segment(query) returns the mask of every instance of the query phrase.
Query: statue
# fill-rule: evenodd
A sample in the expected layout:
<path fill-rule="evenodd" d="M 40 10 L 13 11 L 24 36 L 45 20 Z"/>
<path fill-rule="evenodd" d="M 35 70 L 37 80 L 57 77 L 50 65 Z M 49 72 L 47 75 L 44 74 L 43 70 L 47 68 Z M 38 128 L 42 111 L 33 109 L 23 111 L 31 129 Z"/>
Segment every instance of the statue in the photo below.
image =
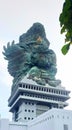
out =
<path fill-rule="evenodd" d="M 19 43 L 15 44 L 14 41 L 13 41 L 10 46 L 10 43 L 7 44 L 7 47 L 4 46 L 4 50 L 3 54 L 5 55 L 5 59 L 8 60 L 8 70 L 11 76 L 13 76 L 13 87 L 17 85 L 26 75 L 28 79 L 31 79 L 37 83 L 37 84 L 44 85 L 48 84 L 54 87 L 55 87 L 61 83 L 61 81 L 60 80 L 56 80 L 55 76 L 57 72 L 56 63 L 56 55 L 53 50 L 49 49 L 49 47 L 50 43 L 46 37 L 46 35 L 45 30 L 43 25 L 39 23 L 34 23 L 32 27 L 25 33 L 19 37 Z"/>

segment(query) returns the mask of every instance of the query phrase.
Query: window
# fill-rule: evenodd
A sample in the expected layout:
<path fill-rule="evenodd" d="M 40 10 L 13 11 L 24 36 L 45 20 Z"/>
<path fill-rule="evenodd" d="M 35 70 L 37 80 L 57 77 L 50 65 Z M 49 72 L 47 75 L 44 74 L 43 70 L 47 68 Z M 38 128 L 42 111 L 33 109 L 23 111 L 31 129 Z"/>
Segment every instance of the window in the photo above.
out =
<path fill-rule="evenodd" d="M 34 110 L 31 111 L 34 112 Z"/>
<path fill-rule="evenodd" d="M 33 89 L 33 86 L 31 86 L 31 89 Z"/>
<path fill-rule="evenodd" d="M 68 125 L 66 124 L 64 124 L 64 130 L 68 130 Z"/>
<path fill-rule="evenodd" d="M 45 98 L 43 95 L 43 100 Z"/>
<path fill-rule="evenodd" d="M 69 119 L 69 116 L 67 116 L 67 119 Z"/>
<path fill-rule="evenodd" d="M 60 95 L 60 90 L 59 93 Z"/>
<path fill-rule="evenodd" d="M 38 87 L 35 89 L 38 90 Z"/>
<path fill-rule="evenodd" d="M 39 94 L 38 97 L 39 98 L 40 98 Z"/>
<path fill-rule="evenodd" d="M 22 87 L 22 84 L 19 84 L 19 87 Z"/>
<path fill-rule="evenodd" d="M 30 110 L 27 111 L 30 112 Z"/>
<path fill-rule="evenodd" d="M 23 85 L 23 89 L 25 86 L 26 85 Z"/>
<path fill-rule="evenodd" d="M 26 87 L 27 88 L 28 88 L 27 84 Z"/>
<path fill-rule="evenodd" d="M 29 88 L 30 90 L 30 86 L 29 84 Z"/>
<path fill-rule="evenodd" d="M 43 92 L 43 87 L 42 90 Z"/>
<path fill-rule="evenodd" d="M 30 120 L 30 117 L 28 117 L 28 120 Z"/>
<path fill-rule="evenodd" d="M 38 89 L 41 90 L 41 88 Z"/>
<path fill-rule="evenodd" d="M 54 115 L 52 115 L 52 118 L 54 118 Z"/>
<path fill-rule="evenodd" d="M 26 117 L 23 118 L 26 120 Z"/>
<path fill-rule="evenodd" d="M 53 92 L 53 90 L 51 89 L 52 94 Z"/>
<path fill-rule="evenodd" d="M 27 112 L 27 109 L 25 109 L 25 112 Z"/>
<path fill-rule="evenodd" d="M 55 89 L 54 92 L 55 94 Z"/>
<path fill-rule="evenodd" d="M 48 88 L 47 91 L 48 93 Z"/>
<path fill-rule="evenodd" d="M 35 91 L 35 86 L 34 89 Z"/>

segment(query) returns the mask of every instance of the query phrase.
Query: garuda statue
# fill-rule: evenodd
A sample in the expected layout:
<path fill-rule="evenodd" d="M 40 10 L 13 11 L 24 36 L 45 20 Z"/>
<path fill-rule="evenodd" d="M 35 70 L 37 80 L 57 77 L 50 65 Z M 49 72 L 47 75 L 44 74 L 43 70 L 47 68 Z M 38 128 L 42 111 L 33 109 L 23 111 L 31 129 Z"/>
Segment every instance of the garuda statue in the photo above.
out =
<path fill-rule="evenodd" d="M 20 36 L 19 39 L 19 43 L 16 43 L 15 45 L 14 40 L 11 44 L 9 43 L 8 43 L 6 48 L 4 45 L 4 50 L 3 54 L 5 55 L 5 59 L 8 60 L 8 70 L 11 76 L 13 76 L 13 86 L 16 86 L 26 75 L 28 79 L 31 79 L 37 83 L 37 84 L 44 85 L 48 84 L 55 87 L 61 83 L 61 81 L 60 80 L 56 80 L 55 76 L 57 72 L 56 63 L 56 55 L 53 50 L 49 49 L 49 47 L 50 43 L 46 37 L 46 35 L 44 27 L 41 23 L 34 23 L 32 27 L 25 33 Z"/>

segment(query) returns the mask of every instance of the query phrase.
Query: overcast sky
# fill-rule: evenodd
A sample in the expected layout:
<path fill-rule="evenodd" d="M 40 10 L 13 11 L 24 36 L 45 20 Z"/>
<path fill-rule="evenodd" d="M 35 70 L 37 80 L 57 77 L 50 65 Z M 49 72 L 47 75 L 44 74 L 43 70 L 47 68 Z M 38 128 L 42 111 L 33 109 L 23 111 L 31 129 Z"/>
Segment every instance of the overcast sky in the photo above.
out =
<path fill-rule="evenodd" d="M 6 47 L 8 41 L 12 42 L 12 40 L 15 40 L 16 44 L 18 42 L 19 38 L 20 35 L 24 33 L 31 27 L 34 22 L 39 22 L 43 24 L 45 28 L 47 37 L 51 44 L 50 43 L 50 48 L 54 50 L 57 56 L 57 73 L 56 78 L 61 80 L 62 82 L 62 87 L 63 85 L 66 89 L 71 91 L 72 89 L 72 46 L 69 52 L 66 56 L 63 56 L 61 52 L 61 48 L 64 43 L 64 35 L 61 35 L 60 33 L 60 29 L 59 16 L 62 10 L 62 7 L 64 0 L 0 0 L 0 114 L 2 118 L 7 118 L 11 119 L 11 114 L 7 111 L 9 111 L 8 105 L 8 101 L 7 101 L 10 95 L 11 88 L 12 82 L 12 78 L 9 74 L 7 70 L 7 62 L 8 61 L 4 60 L 4 56 L 2 54 L 3 49 L 3 45 L 5 45 Z M 68 101 L 69 105 L 66 109 L 71 109 L 72 111 L 72 98 Z M 72 97 L 72 94 L 69 95 Z"/>

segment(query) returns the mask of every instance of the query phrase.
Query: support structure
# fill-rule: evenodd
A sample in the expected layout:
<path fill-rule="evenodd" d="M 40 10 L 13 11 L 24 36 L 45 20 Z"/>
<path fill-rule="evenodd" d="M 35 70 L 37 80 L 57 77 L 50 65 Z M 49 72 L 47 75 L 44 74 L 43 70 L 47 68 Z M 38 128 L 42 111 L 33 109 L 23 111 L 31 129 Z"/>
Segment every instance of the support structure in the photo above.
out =
<path fill-rule="evenodd" d="M 28 83 L 24 83 L 22 82 L 16 86 L 11 94 L 11 95 L 8 101 L 9 102 L 10 112 L 14 113 L 13 114 L 13 120 L 16 121 L 26 122 L 33 119 L 43 113 L 47 111 L 52 108 L 60 108 L 62 109 L 68 105 L 69 104 L 65 101 L 68 99 L 69 99 L 69 95 L 70 91 L 65 90 L 65 88 L 60 86 L 56 87 L 47 86 L 37 85 L 32 84 Z"/>

